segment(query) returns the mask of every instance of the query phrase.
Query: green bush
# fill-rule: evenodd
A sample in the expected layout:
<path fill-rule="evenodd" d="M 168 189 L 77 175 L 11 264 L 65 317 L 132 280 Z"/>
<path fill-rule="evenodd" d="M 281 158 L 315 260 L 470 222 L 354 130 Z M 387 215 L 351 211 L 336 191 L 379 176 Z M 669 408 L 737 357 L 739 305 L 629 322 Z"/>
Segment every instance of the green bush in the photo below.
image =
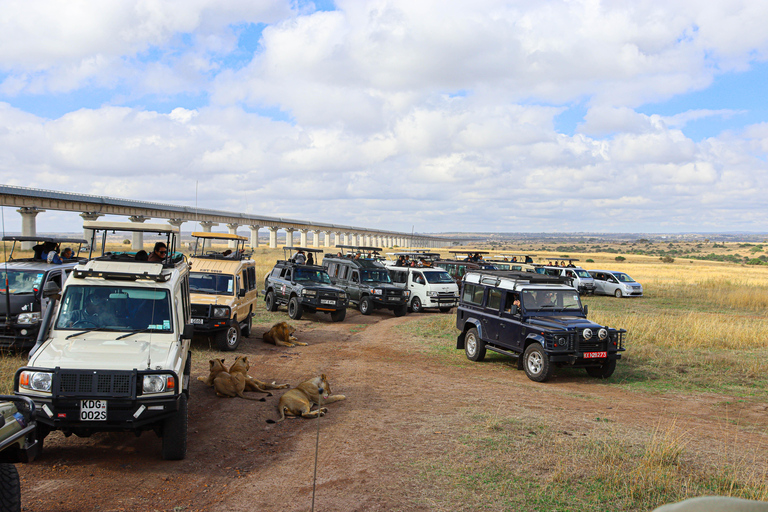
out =
<path fill-rule="evenodd" d="M 626 258 L 622 256 L 616 256 L 614 261 L 621 262 L 626 260 Z"/>
<path fill-rule="evenodd" d="M 658 259 L 664 263 L 672 263 L 676 260 L 670 256 L 663 256 Z"/>
<path fill-rule="evenodd" d="M 131 244 L 131 240 L 127 239 L 124 239 L 122 243 L 124 245 L 129 245 Z"/>
<path fill-rule="evenodd" d="M 761 265 L 765 264 L 761 259 L 757 258 L 755 258 L 748 260 L 746 263 L 749 265 Z"/>
<path fill-rule="evenodd" d="M 586 259 L 585 261 L 588 263 L 594 263 L 594 260 L 590 258 Z"/>

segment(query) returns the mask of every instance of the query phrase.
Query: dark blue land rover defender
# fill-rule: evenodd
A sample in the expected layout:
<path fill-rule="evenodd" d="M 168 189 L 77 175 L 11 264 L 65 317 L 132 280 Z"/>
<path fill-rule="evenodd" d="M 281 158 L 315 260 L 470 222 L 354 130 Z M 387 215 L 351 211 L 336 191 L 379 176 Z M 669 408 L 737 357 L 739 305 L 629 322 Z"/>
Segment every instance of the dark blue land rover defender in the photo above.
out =
<path fill-rule="evenodd" d="M 578 292 L 566 284 L 564 278 L 524 272 L 471 270 L 465 275 L 460 301 L 457 311 L 457 327 L 460 333 L 457 339 L 457 349 L 464 349 L 468 360 L 482 361 L 487 350 L 518 358 L 518 369 L 523 369 L 532 381 L 545 382 L 551 375 L 555 366 L 585 368 L 590 377 L 607 378 L 612 375 L 624 349 L 625 330 L 606 327 L 587 320 L 587 307 L 581 304 Z"/>

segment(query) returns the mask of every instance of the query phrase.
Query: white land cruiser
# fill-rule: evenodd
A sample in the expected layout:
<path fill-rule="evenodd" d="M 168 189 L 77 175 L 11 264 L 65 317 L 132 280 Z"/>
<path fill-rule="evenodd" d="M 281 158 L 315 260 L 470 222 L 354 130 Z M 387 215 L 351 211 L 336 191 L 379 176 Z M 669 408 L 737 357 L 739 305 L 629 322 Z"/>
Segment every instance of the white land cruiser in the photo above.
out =
<path fill-rule="evenodd" d="M 98 431 L 132 431 L 138 434 L 146 430 L 154 430 L 162 439 L 162 458 L 169 460 L 183 459 L 186 454 L 187 428 L 187 408 L 191 359 L 190 342 L 193 332 L 189 294 L 189 266 L 182 255 L 174 253 L 177 230 L 170 225 L 103 222 L 87 222 L 84 228 L 103 233 L 102 255 L 76 266 L 60 291 L 53 282 L 42 292 L 55 300 L 54 307 L 48 307 L 37 343 L 30 353 L 28 364 L 17 371 L 14 380 L 14 392 L 35 401 L 40 444 L 50 430 L 60 430 L 67 436 L 74 434 L 85 438 Z M 168 252 L 161 262 L 140 261 L 131 253 L 105 253 L 106 232 L 141 231 L 166 237 Z"/>
<path fill-rule="evenodd" d="M 393 284 L 411 292 L 408 305 L 410 310 L 416 314 L 427 308 L 439 308 L 440 312 L 447 312 L 458 304 L 459 296 L 459 288 L 453 278 L 443 268 L 428 268 L 387 266 Z"/>

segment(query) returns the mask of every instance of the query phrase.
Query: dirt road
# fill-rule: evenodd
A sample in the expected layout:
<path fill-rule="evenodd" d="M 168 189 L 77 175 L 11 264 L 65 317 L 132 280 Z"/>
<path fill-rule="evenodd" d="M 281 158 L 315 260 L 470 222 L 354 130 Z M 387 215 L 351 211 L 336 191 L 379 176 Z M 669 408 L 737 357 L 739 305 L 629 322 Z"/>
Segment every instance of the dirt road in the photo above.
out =
<path fill-rule="evenodd" d="M 247 354 L 251 362 L 251 374 L 263 380 L 294 384 L 323 372 L 329 377 L 333 393 L 347 395 L 347 400 L 328 405 L 329 413 L 318 421 L 290 419 L 278 424 L 266 424 L 267 418 L 277 418 L 276 406 L 281 390 L 265 402 L 215 398 L 213 391 L 194 378 L 207 374 L 208 360 L 194 360 L 189 411 L 188 455 L 184 461 L 168 462 L 160 460 L 160 440 L 151 432 L 137 438 L 130 434 L 99 434 L 87 439 L 65 438 L 57 431 L 48 436 L 42 458 L 20 468 L 24 509 L 30 511 L 116 511 L 120 510 L 305 511 L 311 510 L 316 449 L 318 454 L 315 511 L 434 510 L 431 500 L 442 484 L 420 477 L 414 463 L 450 453 L 468 422 L 467 410 L 503 409 L 559 422 L 564 430 L 578 433 L 593 428 L 597 416 L 646 434 L 660 421 L 671 421 L 693 433 L 692 449 L 715 452 L 723 436 L 739 436 L 739 450 L 765 449 L 768 420 L 764 404 L 722 407 L 722 397 L 654 395 L 627 392 L 582 376 L 558 377 L 546 384 L 535 384 L 506 364 L 447 364 L 426 353 L 396 326 L 418 320 L 423 314 L 396 318 L 384 310 L 367 317 L 350 310 L 344 323 L 333 324 L 323 317 L 297 321 L 298 337 L 310 346 L 287 349 L 264 344 L 259 337 L 270 325 L 254 325 L 254 335 L 234 354 Z M 233 353 L 225 353 L 228 363 L 235 359 Z M 465 357 L 456 351 L 457 361 Z"/>

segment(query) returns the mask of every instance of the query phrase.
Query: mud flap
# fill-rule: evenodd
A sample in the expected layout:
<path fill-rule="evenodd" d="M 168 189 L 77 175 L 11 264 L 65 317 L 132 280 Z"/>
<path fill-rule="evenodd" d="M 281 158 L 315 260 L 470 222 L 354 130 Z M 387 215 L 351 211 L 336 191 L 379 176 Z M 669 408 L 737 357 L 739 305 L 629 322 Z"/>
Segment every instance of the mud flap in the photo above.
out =
<path fill-rule="evenodd" d="M 463 332 L 457 336 L 457 344 L 456 349 L 464 349 L 465 347 L 464 333 Z"/>

